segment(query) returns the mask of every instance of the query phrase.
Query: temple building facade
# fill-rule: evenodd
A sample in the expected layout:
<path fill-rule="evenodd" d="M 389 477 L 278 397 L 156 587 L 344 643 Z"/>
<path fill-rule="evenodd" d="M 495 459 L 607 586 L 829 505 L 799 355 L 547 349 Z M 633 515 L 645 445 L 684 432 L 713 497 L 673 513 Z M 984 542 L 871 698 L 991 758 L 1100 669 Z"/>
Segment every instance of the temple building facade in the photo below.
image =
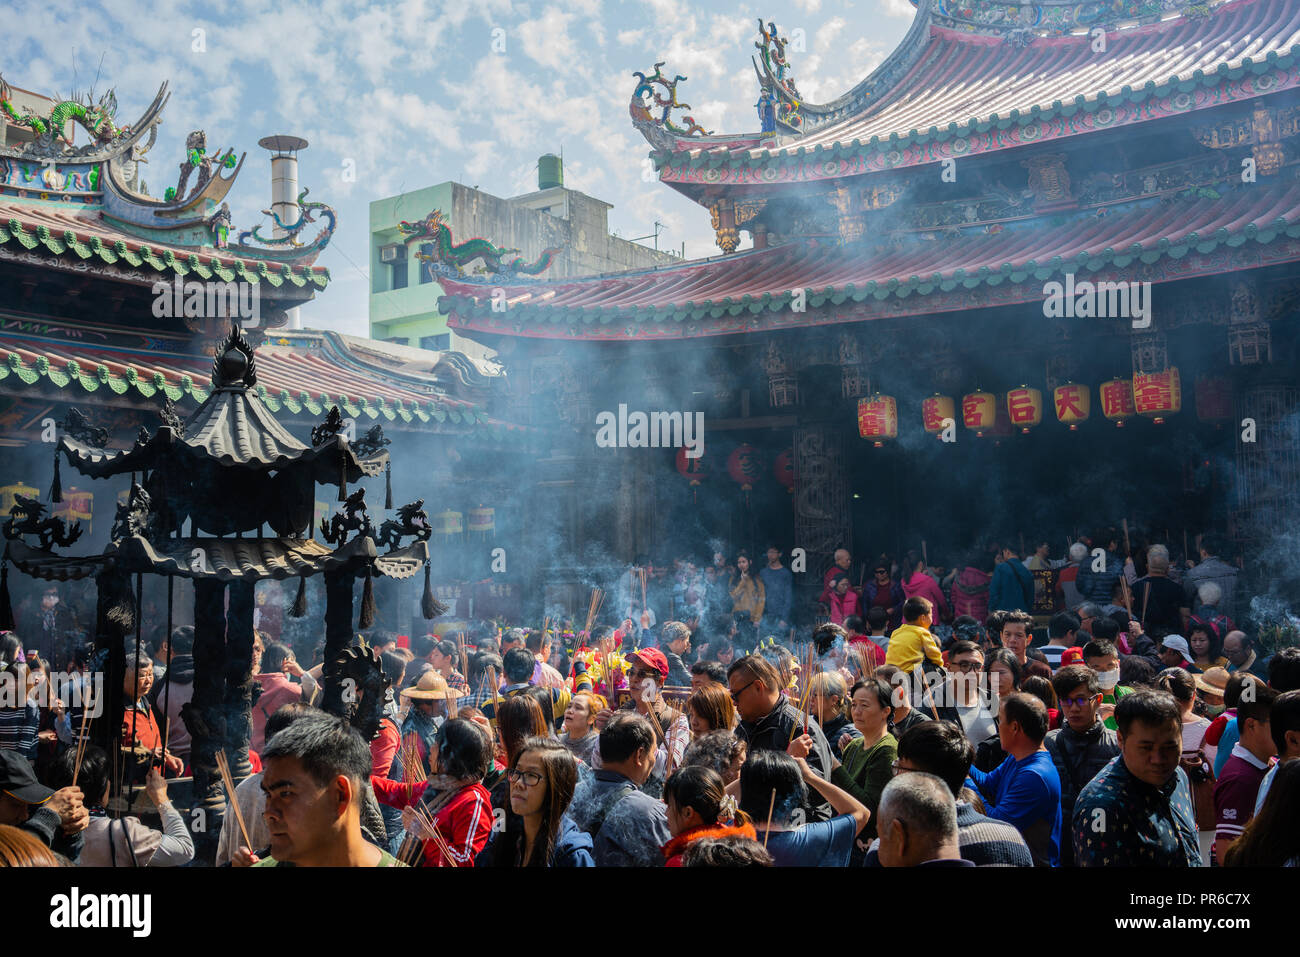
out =
<path fill-rule="evenodd" d="M 529 476 L 556 519 L 529 547 L 561 538 L 573 556 L 596 542 L 618 560 L 711 554 L 710 542 L 761 550 L 768 540 L 805 550 L 816 583 L 838 545 L 897 555 L 927 539 L 954 561 L 982 535 L 1034 537 L 1041 528 L 1065 529 L 1055 553 L 1093 526 L 1136 522 L 1181 553 L 1186 534 L 1212 528 L 1244 547 L 1266 545 L 1300 505 L 1296 321 L 1300 298 L 1300 26 L 1283 0 L 1094 3 L 919 0 L 914 24 L 898 48 L 860 84 L 828 104 L 805 103 L 778 27 L 760 22 L 754 57 L 757 128 L 747 132 L 705 132 L 677 106 L 690 84 L 666 63 L 633 75 L 629 112 L 663 184 L 699 203 L 725 256 L 600 277 L 504 283 L 504 296 L 467 276 L 443 281 L 449 328 L 496 351 L 519 391 L 509 414 L 522 423 L 561 423 L 561 436 Z M 629 432 L 619 449 L 598 443 L 598 416 L 637 412 L 704 412 L 704 453 L 698 460 Z M 751 234 L 754 248 L 738 252 L 741 232 Z"/>

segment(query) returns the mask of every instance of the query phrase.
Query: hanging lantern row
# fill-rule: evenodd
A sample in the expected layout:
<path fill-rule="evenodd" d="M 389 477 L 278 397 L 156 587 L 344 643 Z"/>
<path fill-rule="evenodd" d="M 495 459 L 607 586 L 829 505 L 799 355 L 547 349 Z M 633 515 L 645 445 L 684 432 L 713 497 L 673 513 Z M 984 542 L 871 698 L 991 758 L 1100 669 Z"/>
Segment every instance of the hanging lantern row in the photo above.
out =
<path fill-rule="evenodd" d="M 1134 374 L 1131 379 L 1114 379 L 1102 383 L 1097 389 L 1102 415 L 1120 427 L 1135 414 L 1150 418 L 1157 426 L 1182 409 L 1181 375 L 1175 366 L 1158 372 Z M 1004 437 L 1018 429 L 1024 435 L 1043 422 L 1045 396 L 1041 390 L 1023 385 L 1000 396 L 982 390 L 964 395 L 960 402 L 960 422 L 979 437 Z M 897 398 L 877 394 L 859 400 L 857 410 L 859 435 L 879 447 L 898 436 Z M 1086 385 L 1068 382 L 1051 390 L 1052 408 L 1058 421 L 1074 431 L 1091 417 L 1091 389 Z M 1196 381 L 1196 410 L 1200 421 L 1221 422 L 1232 418 L 1231 384 L 1225 377 L 1204 377 Z M 957 404 L 952 397 L 937 394 L 921 401 L 923 429 L 933 436 L 944 432 L 945 421 L 957 422 Z"/>

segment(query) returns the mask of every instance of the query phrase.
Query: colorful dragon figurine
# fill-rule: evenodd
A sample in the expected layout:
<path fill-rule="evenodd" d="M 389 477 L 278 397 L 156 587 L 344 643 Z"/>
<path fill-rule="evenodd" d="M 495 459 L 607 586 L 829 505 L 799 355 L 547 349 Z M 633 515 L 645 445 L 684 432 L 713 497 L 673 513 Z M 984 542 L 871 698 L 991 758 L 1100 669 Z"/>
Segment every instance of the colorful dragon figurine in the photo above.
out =
<path fill-rule="evenodd" d="M 506 262 L 506 257 L 521 250 L 514 248 L 500 248 L 484 238 L 473 238 L 458 244 L 454 242 L 450 228 L 444 221 L 441 210 L 435 209 L 422 220 L 415 223 L 403 221 L 398 224 L 398 231 L 403 234 L 407 245 L 420 241 L 428 242 L 432 252 L 421 251 L 415 256 L 427 263 L 432 273 L 462 275 L 464 267 L 476 259 L 482 259 L 487 272 L 496 275 L 537 275 L 549 268 L 560 251 L 556 248 L 546 248 L 536 261 L 530 264 L 518 256 Z"/>
<path fill-rule="evenodd" d="M 48 117 L 39 117 L 26 108 L 21 114 L 13 105 L 11 88 L 0 75 L 0 108 L 13 124 L 29 127 L 37 138 L 48 136 L 61 140 L 70 146 L 72 141 L 64 135 L 63 130 L 69 121 L 76 122 L 84 128 L 95 142 L 106 143 L 130 129 L 116 127 L 113 121 L 118 107 L 114 91 L 109 90 L 95 103 L 83 103 L 73 99 L 62 100 L 54 105 Z"/>
<path fill-rule="evenodd" d="M 776 105 L 774 120 L 792 128 L 799 128 L 804 121 L 798 109 L 803 96 L 798 92 L 785 52 L 787 39 L 779 36 L 779 32 L 774 22 L 769 21 L 765 27 L 761 18 L 757 21 L 761 40 L 754 44 L 759 51 L 763 67 L 761 72 L 755 64 L 765 96 L 771 97 L 770 85 L 774 84 L 784 94 Z M 764 133 L 768 131 L 766 111 L 771 108 L 761 96 L 758 106 L 760 117 L 764 122 Z"/>
<path fill-rule="evenodd" d="M 633 71 L 633 75 L 639 79 L 633 93 L 630 108 L 634 120 L 661 126 L 677 136 L 711 135 L 712 131 L 705 130 L 690 115 L 682 116 L 685 127 L 673 123 L 671 115 L 673 110 L 689 110 L 690 106 L 677 100 L 676 84 L 688 78 L 679 74 L 670 81 L 662 74 L 661 69 L 665 61 L 654 63 L 654 72 L 649 76 L 639 71 Z M 656 119 L 652 114 L 647 98 L 657 107 L 662 108 L 662 115 Z M 656 91 L 655 84 L 663 87 L 669 94 L 665 97 Z"/>
<path fill-rule="evenodd" d="M 318 244 L 332 235 L 336 225 L 336 216 L 334 210 L 326 204 L 317 202 L 304 202 L 310 190 L 304 188 L 297 198 L 300 216 L 297 222 L 291 226 L 285 224 L 273 210 L 265 209 L 261 213 L 271 217 L 276 226 L 286 231 L 286 235 L 279 238 L 265 237 L 258 232 L 260 226 L 239 233 L 237 239 L 239 245 L 247 247 L 252 239 L 269 246 L 303 246 L 298 237 L 308 223 L 315 223 L 317 212 L 328 220 L 328 224 L 313 242 Z"/>

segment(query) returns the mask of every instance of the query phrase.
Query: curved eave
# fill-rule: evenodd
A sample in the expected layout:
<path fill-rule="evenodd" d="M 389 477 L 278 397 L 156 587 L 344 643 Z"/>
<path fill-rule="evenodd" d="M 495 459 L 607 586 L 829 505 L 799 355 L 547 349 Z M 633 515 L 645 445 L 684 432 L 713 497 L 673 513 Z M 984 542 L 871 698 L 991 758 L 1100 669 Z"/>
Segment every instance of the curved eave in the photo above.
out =
<path fill-rule="evenodd" d="M 817 181 L 917 166 L 1183 115 L 1300 87 L 1300 58 L 1292 41 L 1300 35 L 1300 8 L 1290 5 L 1287 20 L 1273 28 L 1291 37 L 1261 57 L 1246 55 L 1219 62 L 1213 69 L 1191 68 L 1137 84 L 1120 84 L 1046 102 L 1026 102 L 1006 111 L 950 119 L 946 124 L 897 129 L 864 137 L 830 139 L 836 126 L 867 120 L 886 107 L 872 107 L 805 137 L 811 144 L 795 139 L 781 149 L 652 151 L 661 181 L 675 185 L 738 186 Z M 907 91 L 890 88 L 871 97 L 871 105 L 895 101 Z M 1088 44 L 1088 37 L 1066 37 L 1038 41 L 1045 45 Z M 1256 13 L 1251 4 L 1262 6 L 1269 0 L 1239 0 L 1231 6 L 1243 14 Z M 974 49 L 1001 43 L 986 36 L 960 38 Z M 1122 37 L 1167 28 L 1166 23 L 1118 33 Z M 932 32 L 957 37 L 957 32 L 935 27 Z M 1128 72 L 1136 76 L 1143 72 L 1135 67 Z M 1221 46 L 1206 42 L 1205 50 Z M 1143 62 L 1162 63 L 1157 57 Z"/>
<path fill-rule="evenodd" d="M 506 312 L 495 312 L 490 302 L 464 293 L 444 295 L 439 301 L 453 328 L 527 338 L 619 340 L 692 338 L 862 320 L 884 316 L 916 315 L 1043 300 L 1042 283 L 1073 272 L 1091 279 L 1168 281 L 1300 260 L 1300 189 L 1297 185 L 1281 196 L 1254 195 L 1234 205 L 1207 201 L 1196 210 L 1201 231 L 1186 229 L 1190 204 L 1165 210 L 1158 218 L 1163 223 L 1181 222 L 1183 228 L 1151 230 L 1142 241 L 1110 242 L 1109 235 L 1131 236 L 1144 221 L 1141 216 L 1114 220 L 1092 234 L 1082 216 L 1045 236 L 1042 230 L 1022 231 L 1010 246 L 999 246 L 993 258 L 973 236 L 963 246 L 968 266 L 934 271 L 914 261 L 934 252 L 912 250 L 915 271 L 893 263 L 876 278 L 845 282 L 834 277 L 850 271 L 879 253 L 842 247 L 830 250 L 815 241 L 748 253 L 750 274 L 761 275 L 741 295 L 742 280 L 731 281 L 736 294 L 719 298 L 699 293 L 728 285 L 724 269 L 744 269 L 744 258 L 731 256 L 693 281 L 687 272 L 702 265 L 676 267 L 635 288 L 624 287 L 624 302 L 595 282 L 570 288 L 568 301 L 550 305 L 530 304 L 526 289 L 507 290 Z M 1037 251 L 1064 243 L 1077 234 L 1082 244 L 1069 253 L 1044 260 L 1030 258 Z M 646 301 L 656 287 L 695 297 L 674 301 Z M 807 312 L 793 312 L 790 304 L 798 291 L 805 293 Z"/>

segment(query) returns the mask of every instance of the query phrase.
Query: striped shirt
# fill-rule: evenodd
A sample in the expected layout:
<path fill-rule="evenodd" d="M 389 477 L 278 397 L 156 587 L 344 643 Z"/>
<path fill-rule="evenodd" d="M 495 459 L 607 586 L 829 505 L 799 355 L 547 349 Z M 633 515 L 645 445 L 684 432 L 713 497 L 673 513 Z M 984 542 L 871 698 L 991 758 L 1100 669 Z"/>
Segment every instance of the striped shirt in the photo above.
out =
<path fill-rule="evenodd" d="M 1062 656 L 1067 647 L 1063 646 L 1048 644 L 1037 649 L 1042 653 L 1053 672 L 1059 670 Z"/>
<path fill-rule="evenodd" d="M 1233 747 L 1214 788 L 1214 800 L 1216 816 L 1215 841 L 1232 841 L 1239 837 L 1254 814 L 1257 794 L 1268 769 L 1267 761 L 1261 761 L 1238 742 Z"/>
<path fill-rule="evenodd" d="M 27 757 L 34 757 L 40 717 L 39 709 L 36 704 L 29 702 L 21 708 L 0 708 L 0 749 L 13 750 Z"/>

